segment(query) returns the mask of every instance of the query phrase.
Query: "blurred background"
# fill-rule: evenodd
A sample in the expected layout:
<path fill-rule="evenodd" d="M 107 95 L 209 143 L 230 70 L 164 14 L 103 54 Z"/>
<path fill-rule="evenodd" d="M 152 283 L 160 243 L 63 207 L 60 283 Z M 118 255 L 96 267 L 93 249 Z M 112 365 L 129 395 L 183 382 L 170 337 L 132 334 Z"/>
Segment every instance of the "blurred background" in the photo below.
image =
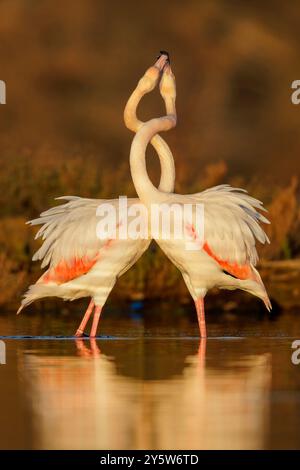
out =
<path fill-rule="evenodd" d="M 172 149 L 176 164 L 176 191 L 195 192 L 216 184 L 225 183 L 243 187 L 266 204 L 272 224 L 267 230 L 272 242 L 269 246 L 259 248 L 262 276 L 276 308 L 292 309 L 300 304 L 300 217 L 298 179 L 300 175 L 300 107 L 291 103 L 291 83 L 300 77 L 300 9 L 299 2 L 216 0 L 161 2 L 77 0 L 60 2 L 56 0 L 1 0 L 0 5 L 0 77 L 7 85 L 7 104 L 0 107 L 0 303 L 6 310 L 16 308 L 27 285 L 40 277 L 40 267 L 30 259 L 39 245 L 34 240 L 34 231 L 24 223 L 55 203 L 54 197 L 71 194 L 86 197 L 117 197 L 122 194 L 135 195 L 130 175 L 128 158 L 132 136 L 124 126 L 122 113 L 127 99 L 144 71 L 154 60 L 160 48 L 169 50 L 177 83 L 178 127 L 164 136 Z M 183 303 L 191 301 L 179 273 L 153 244 L 136 266 L 120 279 L 110 299 L 110 303 L 154 298 Z M 232 313 L 241 307 L 248 312 L 261 308 L 259 301 L 243 293 L 211 293 L 208 297 L 208 308 L 219 307 Z M 161 98 L 157 92 L 144 98 L 139 116 L 144 120 L 160 115 L 163 109 Z M 149 151 L 149 170 L 154 181 L 158 183 L 159 169 L 154 153 Z M 51 299 L 32 306 L 32 310 L 54 309 L 62 303 Z M 64 309 L 73 309 L 73 304 L 65 304 Z"/>
<path fill-rule="evenodd" d="M 300 368 L 291 360 L 293 339 L 300 338 L 300 213 L 298 180 L 300 176 L 300 106 L 291 104 L 292 82 L 300 79 L 300 1 L 184 0 L 142 2 L 138 0 L 0 0 L 0 77 L 7 85 L 7 105 L 0 105 L 0 333 L 7 350 L 6 365 L 0 365 L 0 448 L 47 449 L 81 448 L 96 449 L 262 449 L 299 448 Z M 176 191 L 184 193 L 197 192 L 216 184 L 227 183 L 244 188 L 266 204 L 272 224 L 266 228 L 272 244 L 258 247 L 261 262 L 259 268 L 274 306 L 270 315 L 260 300 L 242 292 L 211 291 L 206 297 L 208 340 L 199 340 L 195 309 L 180 274 L 154 243 L 133 268 L 120 278 L 103 312 L 100 337 L 96 340 L 73 340 L 72 336 L 86 306 L 87 298 L 73 303 L 51 298 L 33 304 L 19 316 L 14 315 L 25 289 L 41 276 L 40 265 L 30 261 L 40 242 L 34 240 L 35 230 L 24 223 L 58 202 L 53 199 L 64 194 L 103 199 L 135 194 L 129 171 L 129 152 L 133 136 L 123 125 L 124 106 L 137 81 L 162 49 L 169 50 L 177 84 L 178 126 L 164 135 L 174 155 L 176 166 Z M 157 90 L 144 98 L 138 113 L 143 121 L 163 114 L 163 103 Z M 157 155 L 149 148 L 148 169 L 155 184 L 160 179 Z"/>

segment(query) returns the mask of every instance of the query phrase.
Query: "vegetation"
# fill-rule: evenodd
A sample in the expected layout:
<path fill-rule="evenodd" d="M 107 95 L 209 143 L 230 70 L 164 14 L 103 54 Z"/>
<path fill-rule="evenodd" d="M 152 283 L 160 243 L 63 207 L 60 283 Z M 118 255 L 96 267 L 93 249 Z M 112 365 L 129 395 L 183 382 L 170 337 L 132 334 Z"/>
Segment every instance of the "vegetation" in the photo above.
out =
<path fill-rule="evenodd" d="M 13 164 L 5 164 L 2 159 L 1 187 L 8 189 L 0 194 L 0 304 L 17 303 L 21 294 L 30 282 L 34 282 L 40 275 L 40 267 L 38 263 L 33 263 L 30 259 L 41 242 L 34 240 L 36 229 L 24 224 L 26 220 L 37 216 L 40 212 L 57 203 L 51 197 L 62 195 L 77 195 L 101 198 L 109 197 L 117 188 L 121 189 L 120 194 L 133 194 L 128 174 L 129 170 L 125 165 L 116 171 L 101 170 L 96 160 L 86 166 L 83 158 L 75 156 L 66 162 L 61 158 L 44 158 L 36 161 L 34 167 L 29 159 L 15 160 Z M 280 260 L 299 256 L 300 250 L 299 230 L 300 226 L 300 213 L 296 194 L 298 181 L 294 177 L 286 187 L 275 187 L 263 188 L 251 181 L 246 185 L 253 196 L 266 200 L 272 225 L 265 227 L 271 240 L 273 244 L 259 247 L 259 251 L 263 260 Z M 170 296 L 182 299 L 186 299 L 186 289 L 177 270 L 166 258 L 159 248 L 153 243 L 137 265 L 121 278 L 115 296 L 126 299 L 144 297 L 149 298 Z M 222 182 L 237 183 L 237 177 L 230 179 L 227 174 L 227 169 L 224 161 L 206 166 L 200 177 L 190 180 L 187 169 L 181 162 L 180 169 L 180 177 L 176 188 L 183 192 L 185 187 L 192 191 L 200 190 Z M 245 186 L 245 182 L 239 177 L 240 182 Z"/>

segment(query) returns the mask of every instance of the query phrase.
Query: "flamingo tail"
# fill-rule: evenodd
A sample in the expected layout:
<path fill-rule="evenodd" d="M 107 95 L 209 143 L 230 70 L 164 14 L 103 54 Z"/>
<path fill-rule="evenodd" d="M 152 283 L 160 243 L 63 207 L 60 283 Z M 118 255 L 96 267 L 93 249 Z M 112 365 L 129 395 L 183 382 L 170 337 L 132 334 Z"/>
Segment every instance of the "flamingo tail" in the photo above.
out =
<path fill-rule="evenodd" d="M 23 298 L 21 302 L 21 304 L 17 312 L 17 315 L 26 307 L 36 300 L 46 297 L 56 296 L 57 294 L 57 290 L 58 286 L 54 284 L 46 284 L 39 283 L 29 286 L 29 287 Z"/>

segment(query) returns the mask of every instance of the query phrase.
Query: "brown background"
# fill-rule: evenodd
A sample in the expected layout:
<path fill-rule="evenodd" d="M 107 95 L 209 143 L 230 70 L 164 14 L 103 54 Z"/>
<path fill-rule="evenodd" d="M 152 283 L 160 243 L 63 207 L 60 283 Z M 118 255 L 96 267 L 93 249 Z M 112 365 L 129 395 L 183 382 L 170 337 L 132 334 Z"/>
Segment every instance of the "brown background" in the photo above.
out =
<path fill-rule="evenodd" d="M 123 124 L 122 112 L 129 94 L 144 71 L 152 62 L 161 48 L 169 50 L 177 81 L 178 127 L 165 136 L 174 154 L 177 172 L 177 191 L 188 192 L 223 182 L 244 186 L 255 196 L 263 199 L 270 211 L 272 246 L 260 251 L 264 259 L 290 259 L 299 256 L 299 214 L 297 179 L 300 173 L 300 107 L 291 103 L 291 83 L 300 77 L 300 2 L 216 0 L 161 2 L 75 0 L 5 0 L 0 2 L 0 78 L 7 83 L 7 104 L 0 107 L 0 249 L 0 266 L 5 275 L 0 281 L 2 304 L 18 297 L 30 280 L 37 278 L 38 266 L 32 266 L 30 259 L 34 250 L 33 233 L 23 223 L 51 205 L 55 196 L 69 194 L 92 197 L 115 197 L 121 194 L 135 194 L 129 172 L 128 157 L 132 136 Z M 170 276 L 170 265 L 163 259 L 155 259 L 150 252 L 124 280 L 125 292 L 142 291 L 159 287 L 151 285 L 147 263 L 154 269 L 155 282 L 165 288 Z M 145 97 L 140 116 L 145 119 L 159 115 L 163 109 L 159 93 Z M 149 160 L 149 170 L 157 182 L 158 163 L 153 158 Z"/>

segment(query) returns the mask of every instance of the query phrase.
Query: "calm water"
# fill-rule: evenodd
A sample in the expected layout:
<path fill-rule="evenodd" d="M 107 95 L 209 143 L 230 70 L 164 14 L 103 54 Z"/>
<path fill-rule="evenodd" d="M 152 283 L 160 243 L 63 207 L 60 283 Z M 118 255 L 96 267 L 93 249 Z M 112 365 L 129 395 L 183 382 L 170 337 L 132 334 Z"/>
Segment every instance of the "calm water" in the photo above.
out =
<path fill-rule="evenodd" d="M 193 317 L 152 308 L 144 314 L 119 312 L 115 315 L 105 314 L 102 323 L 102 334 L 109 336 L 92 341 L 88 339 L 55 338 L 55 335 L 72 335 L 79 321 L 79 316 L 69 316 L 63 311 L 59 314 L 35 315 L 25 314 L 17 318 L 13 313 L 0 315 L 0 334 L 6 337 L 6 365 L 0 365 L 0 418 L 0 448 L 54 449 L 243 449 L 300 448 L 300 367 L 291 363 L 292 341 L 300 338 L 300 319 L 297 312 L 270 317 L 261 314 L 252 316 L 225 314 L 208 316 L 209 338 L 204 342 L 197 337 L 197 328 Z M 44 338 L 20 338 L 24 335 L 44 335 Z"/>

